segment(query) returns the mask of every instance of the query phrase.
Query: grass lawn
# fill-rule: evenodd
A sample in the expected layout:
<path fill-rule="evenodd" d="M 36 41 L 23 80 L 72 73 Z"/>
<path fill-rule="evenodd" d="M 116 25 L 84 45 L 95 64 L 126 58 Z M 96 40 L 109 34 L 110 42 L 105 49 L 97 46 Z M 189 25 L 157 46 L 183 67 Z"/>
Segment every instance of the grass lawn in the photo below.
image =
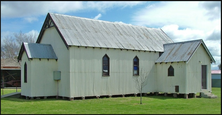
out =
<path fill-rule="evenodd" d="M 3 95 L 11 93 L 16 92 L 16 89 L 1 89 L 1 95 L 2 95 L 5 94 Z M 21 89 L 17 89 L 17 92 L 21 92 Z"/>
<path fill-rule="evenodd" d="M 174 98 L 170 96 L 165 97 L 163 96 L 151 96 L 143 97 L 143 104 L 141 105 L 139 104 L 140 100 L 140 97 L 118 97 L 94 99 L 78 100 L 74 100 L 72 101 L 52 98 L 46 99 L 39 99 L 27 100 L 23 98 L 15 97 L 9 97 L 1 99 L 1 114 L 221 114 L 221 88 L 212 88 L 212 93 L 219 97 L 215 99 L 205 98 L 191 98 L 187 99 L 181 98 Z"/>

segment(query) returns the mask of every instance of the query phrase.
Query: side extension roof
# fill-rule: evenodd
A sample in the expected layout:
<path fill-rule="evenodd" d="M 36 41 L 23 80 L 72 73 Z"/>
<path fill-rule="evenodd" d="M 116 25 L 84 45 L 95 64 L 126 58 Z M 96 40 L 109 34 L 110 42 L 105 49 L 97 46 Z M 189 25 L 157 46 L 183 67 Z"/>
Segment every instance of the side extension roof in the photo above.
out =
<path fill-rule="evenodd" d="M 51 45 L 49 44 L 43 44 L 33 43 L 29 43 L 23 42 L 23 43 L 20 50 L 18 58 L 18 60 L 21 60 L 22 55 L 24 51 L 25 51 L 29 59 L 36 58 L 38 58 L 43 59 L 41 58 L 50 59 L 58 59 Z"/>
<path fill-rule="evenodd" d="M 209 56 L 211 60 L 211 62 L 214 62 L 215 64 L 215 61 L 213 57 L 206 46 L 202 39 L 198 39 L 200 40 L 187 41 L 183 42 L 178 42 L 174 43 L 164 44 L 164 53 L 155 61 L 156 63 L 167 62 L 179 62 L 183 61 L 188 62 L 194 53 L 198 48 L 201 45 L 201 43 Z"/>

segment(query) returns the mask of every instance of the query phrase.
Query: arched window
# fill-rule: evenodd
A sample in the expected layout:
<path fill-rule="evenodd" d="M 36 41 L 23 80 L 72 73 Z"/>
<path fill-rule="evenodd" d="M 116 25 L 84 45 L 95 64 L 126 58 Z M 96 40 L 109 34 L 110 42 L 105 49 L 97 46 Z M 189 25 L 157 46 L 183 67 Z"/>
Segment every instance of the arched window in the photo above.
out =
<path fill-rule="evenodd" d="M 27 83 L 27 64 L 25 62 L 24 67 L 24 83 Z"/>
<path fill-rule="evenodd" d="M 170 67 L 168 69 L 168 76 L 174 76 L 174 69 L 170 64 Z"/>
<path fill-rule="evenodd" d="M 103 56 L 102 66 L 103 68 L 102 67 L 103 75 L 104 76 L 109 76 L 109 58 L 106 54 Z"/>
<path fill-rule="evenodd" d="M 139 58 L 136 56 L 133 60 L 133 75 L 139 75 Z"/>

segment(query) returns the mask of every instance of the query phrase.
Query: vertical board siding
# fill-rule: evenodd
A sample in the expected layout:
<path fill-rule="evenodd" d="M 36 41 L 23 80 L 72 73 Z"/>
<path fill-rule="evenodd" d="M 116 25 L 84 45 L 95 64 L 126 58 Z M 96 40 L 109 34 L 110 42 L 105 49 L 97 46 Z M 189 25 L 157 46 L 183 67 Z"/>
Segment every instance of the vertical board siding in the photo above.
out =
<path fill-rule="evenodd" d="M 157 92 L 163 92 L 176 93 L 175 90 L 175 86 L 178 85 L 179 87 L 179 93 L 183 93 L 187 92 L 185 91 L 186 83 L 185 85 L 186 77 L 186 63 L 182 62 L 177 63 L 177 62 L 175 63 L 169 63 L 165 64 L 167 63 L 156 64 L 157 72 L 157 85 L 158 89 L 157 87 Z M 170 66 L 171 65 L 174 69 L 174 76 L 168 76 L 168 69 Z"/>
<path fill-rule="evenodd" d="M 22 56 L 21 65 L 21 90 L 22 88 L 21 92 L 21 95 L 27 96 L 31 96 L 31 84 L 32 86 L 31 81 L 31 71 L 32 73 L 31 65 L 31 61 L 29 61 L 27 56 L 26 53 L 27 52 L 23 52 Z M 27 83 L 24 83 L 24 66 L 25 62 L 27 65 Z"/>
<path fill-rule="evenodd" d="M 110 95 L 114 95 L 129 94 L 138 93 L 134 79 L 140 76 L 133 76 L 133 57 L 138 56 L 140 65 L 140 69 L 142 68 L 148 72 L 149 72 L 149 79 L 151 79 L 145 87 L 143 92 L 155 91 L 155 73 L 154 61 L 157 59 L 158 53 L 143 52 L 112 49 L 89 48 L 81 47 L 69 47 L 70 53 L 70 80 L 71 82 L 70 87 L 71 97 L 91 96 Z M 102 76 L 102 58 L 106 53 L 110 59 L 110 76 Z"/>
<path fill-rule="evenodd" d="M 40 96 L 55 96 L 57 93 L 56 81 L 54 81 L 53 76 L 53 71 L 56 71 L 57 69 L 57 64 L 55 59 L 48 59 L 50 60 L 45 59 L 41 59 L 41 61 L 38 59 L 32 59 L 32 63 L 31 67 L 32 71 L 31 76 L 31 85 L 32 83 L 31 92 L 31 97 Z"/>
<path fill-rule="evenodd" d="M 190 60 L 187 65 L 187 88 L 186 92 L 193 93 L 200 92 L 202 90 L 201 83 L 201 65 L 207 65 L 207 90 L 210 91 L 211 91 L 211 67 L 210 58 L 204 49 L 205 48 L 201 45 L 197 50 L 195 54 L 194 54 Z"/>
<path fill-rule="evenodd" d="M 69 56 L 69 52 L 65 45 L 60 36 L 55 28 L 56 27 L 51 27 L 53 28 L 49 28 L 46 30 L 45 31 L 42 37 L 43 37 L 40 43 L 45 44 L 51 44 L 58 58 L 57 63 L 59 66 L 57 68 L 58 71 L 61 71 L 61 79 L 58 84 L 59 84 L 59 96 L 71 97 L 70 96 L 70 83 L 69 74 L 70 76 L 69 67 L 69 61 L 70 63 Z"/>

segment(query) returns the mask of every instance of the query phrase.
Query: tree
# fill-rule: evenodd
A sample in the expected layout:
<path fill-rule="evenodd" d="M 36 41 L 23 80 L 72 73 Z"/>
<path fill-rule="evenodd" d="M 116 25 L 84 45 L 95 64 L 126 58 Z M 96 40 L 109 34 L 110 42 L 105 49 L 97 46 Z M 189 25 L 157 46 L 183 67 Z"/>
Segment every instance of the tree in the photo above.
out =
<path fill-rule="evenodd" d="M 4 39 L 3 38 L 3 43 L 4 43 L 1 47 L 1 58 L 12 58 L 12 59 L 16 58 L 16 57 L 18 53 L 18 46 L 15 42 L 15 41 L 12 37 L 8 36 Z"/>
<path fill-rule="evenodd" d="M 143 72 L 143 69 L 141 69 L 141 70 L 140 74 L 141 72 L 140 76 L 136 76 L 135 80 L 136 86 L 136 87 L 140 93 L 140 104 L 142 104 L 142 93 L 143 87 L 147 85 L 147 80 L 148 82 L 147 78 L 148 80 L 148 73 L 147 72 Z"/>
<path fill-rule="evenodd" d="M 221 71 L 221 64 L 218 65 L 218 66 Z"/>
<path fill-rule="evenodd" d="M 34 34 L 34 35 L 22 33 L 22 31 L 18 32 L 20 33 L 14 33 L 14 34 L 10 36 L 5 36 L 7 37 L 3 38 L 3 43 L 1 45 L 1 59 L 9 58 L 16 59 L 17 57 L 22 44 L 22 42 L 34 43 L 37 38 L 37 34 Z"/>

